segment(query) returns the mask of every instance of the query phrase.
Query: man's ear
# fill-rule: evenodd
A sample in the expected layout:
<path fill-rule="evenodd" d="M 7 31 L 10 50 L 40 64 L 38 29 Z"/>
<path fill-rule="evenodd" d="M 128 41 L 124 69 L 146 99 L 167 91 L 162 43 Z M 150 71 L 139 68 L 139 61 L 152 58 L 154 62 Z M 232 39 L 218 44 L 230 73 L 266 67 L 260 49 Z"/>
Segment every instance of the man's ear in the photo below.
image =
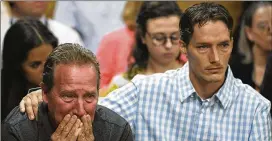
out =
<path fill-rule="evenodd" d="M 251 28 L 247 26 L 245 26 L 245 34 L 248 39 L 253 42 L 254 37 L 252 36 L 254 36 L 253 33 L 252 28 Z"/>
<path fill-rule="evenodd" d="M 48 95 L 49 97 L 49 92 L 47 86 L 42 82 L 41 81 L 40 86 L 42 89 L 42 93 L 43 101 L 46 103 L 48 103 L 48 97 L 49 99 Z"/>
<path fill-rule="evenodd" d="M 181 40 L 179 40 L 179 45 L 181 49 L 182 54 L 185 54 L 187 57 L 187 50 L 185 42 Z"/>

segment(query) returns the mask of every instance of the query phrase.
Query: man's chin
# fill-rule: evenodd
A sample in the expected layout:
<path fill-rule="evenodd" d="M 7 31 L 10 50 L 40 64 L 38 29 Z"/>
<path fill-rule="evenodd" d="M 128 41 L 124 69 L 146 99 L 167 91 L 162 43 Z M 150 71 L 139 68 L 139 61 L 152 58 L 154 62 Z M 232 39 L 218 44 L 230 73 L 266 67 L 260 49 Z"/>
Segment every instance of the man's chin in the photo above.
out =
<path fill-rule="evenodd" d="M 205 80 L 209 83 L 215 83 L 222 82 L 224 79 L 225 78 L 220 75 L 213 75 L 211 76 L 210 76 Z"/>

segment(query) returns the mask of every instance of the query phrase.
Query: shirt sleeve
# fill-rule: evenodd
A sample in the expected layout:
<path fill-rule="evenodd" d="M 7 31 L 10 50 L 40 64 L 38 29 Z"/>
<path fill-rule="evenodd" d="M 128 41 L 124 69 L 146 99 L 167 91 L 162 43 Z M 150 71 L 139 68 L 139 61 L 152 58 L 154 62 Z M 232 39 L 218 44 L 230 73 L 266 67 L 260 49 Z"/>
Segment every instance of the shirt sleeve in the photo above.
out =
<path fill-rule="evenodd" d="M 138 90 L 135 84 L 131 82 L 126 85 L 112 92 L 99 102 L 99 104 L 108 108 L 112 110 L 121 116 L 130 124 L 133 133 L 135 128 L 136 117 L 138 106 Z"/>
<path fill-rule="evenodd" d="M 272 129 L 271 116 L 270 112 L 271 104 L 268 105 L 270 106 L 260 108 L 256 110 L 256 114 L 254 119 L 253 122 L 249 139 L 249 141 L 254 141 L 258 140 L 265 141 L 271 141 L 272 139 Z"/>

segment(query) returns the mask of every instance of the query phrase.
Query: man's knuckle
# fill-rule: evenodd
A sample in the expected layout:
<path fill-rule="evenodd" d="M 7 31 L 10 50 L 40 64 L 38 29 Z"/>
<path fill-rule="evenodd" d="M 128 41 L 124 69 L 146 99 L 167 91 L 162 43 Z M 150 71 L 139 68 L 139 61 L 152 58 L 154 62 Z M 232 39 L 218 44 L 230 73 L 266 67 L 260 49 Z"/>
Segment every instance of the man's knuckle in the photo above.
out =
<path fill-rule="evenodd" d="M 65 126 L 67 127 L 64 127 L 64 132 L 68 132 L 69 131 L 69 127 Z"/>

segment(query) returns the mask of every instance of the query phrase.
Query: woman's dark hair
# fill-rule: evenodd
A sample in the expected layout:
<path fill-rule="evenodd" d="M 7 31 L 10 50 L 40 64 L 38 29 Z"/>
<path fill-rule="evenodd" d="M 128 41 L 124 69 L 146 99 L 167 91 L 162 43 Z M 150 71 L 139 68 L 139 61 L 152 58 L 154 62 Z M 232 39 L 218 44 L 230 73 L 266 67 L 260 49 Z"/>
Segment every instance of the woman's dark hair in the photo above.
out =
<path fill-rule="evenodd" d="M 271 0 L 270 2 L 268 1 L 258 1 L 256 2 L 252 2 L 249 7 L 248 7 L 244 13 L 244 18 L 243 16 L 245 23 L 245 25 L 251 27 L 252 25 L 252 23 L 253 19 L 252 19 L 257 9 L 261 7 L 271 6 L 272 4 Z"/>
<path fill-rule="evenodd" d="M 23 62 L 27 59 L 29 51 L 36 47 L 37 47 L 43 44 L 50 44 L 54 49 L 58 45 L 58 41 L 56 37 L 49 31 L 49 29 L 38 20 L 27 17 L 18 21 L 9 28 L 4 38 L 3 47 L 3 66 L 1 72 L 1 81 L 2 113 L 2 118 L 12 110 L 27 93 L 27 89 L 26 85 L 29 83 L 26 79 L 22 67 Z"/>
<path fill-rule="evenodd" d="M 194 26 L 198 24 L 199 24 L 200 28 L 202 26 L 209 21 L 217 21 L 219 20 L 226 24 L 226 25 L 230 32 L 230 37 L 232 37 L 233 20 L 230 14 L 226 8 L 219 4 L 218 4 L 211 2 L 203 2 L 203 3 L 192 5 L 194 6 L 190 7 L 185 11 L 180 20 L 180 25 L 179 25 L 181 33 L 181 40 L 183 40 L 186 46 L 188 45 L 190 41 L 194 31 Z"/>
<path fill-rule="evenodd" d="M 237 38 L 235 44 L 234 42 L 234 47 L 238 52 L 239 55 L 241 55 L 241 59 L 243 64 L 248 64 L 252 63 L 252 58 L 253 60 L 252 53 L 253 42 L 248 39 L 245 32 L 245 27 L 252 27 L 253 17 L 255 13 L 259 8 L 263 7 L 272 6 L 272 2 L 264 1 L 258 1 L 256 2 L 252 2 L 247 8 L 243 14 L 240 26 L 241 26 L 239 30 L 240 30 L 238 36 L 240 36 L 235 38 Z"/>
<path fill-rule="evenodd" d="M 136 30 L 136 46 L 133 51 L 133 57 L 135 58 L 135 62 L 132 66 L 132 67 L 136 65 L 140 67 L 141 68 L 146 68 L 147 64 L 147 61 L 149 57 L 149 52 L 148 52 L 146 44 L 143 44 L 141 38 L 145 36 L 146 32 L 146 27 L 148 20 L 160 17 L 177 16 L 181 17 L 180 16 L 182 12 L 177 3 L 172 1 L 147 1 L 142 4 L 136 20 L 137 25 Z"/>

